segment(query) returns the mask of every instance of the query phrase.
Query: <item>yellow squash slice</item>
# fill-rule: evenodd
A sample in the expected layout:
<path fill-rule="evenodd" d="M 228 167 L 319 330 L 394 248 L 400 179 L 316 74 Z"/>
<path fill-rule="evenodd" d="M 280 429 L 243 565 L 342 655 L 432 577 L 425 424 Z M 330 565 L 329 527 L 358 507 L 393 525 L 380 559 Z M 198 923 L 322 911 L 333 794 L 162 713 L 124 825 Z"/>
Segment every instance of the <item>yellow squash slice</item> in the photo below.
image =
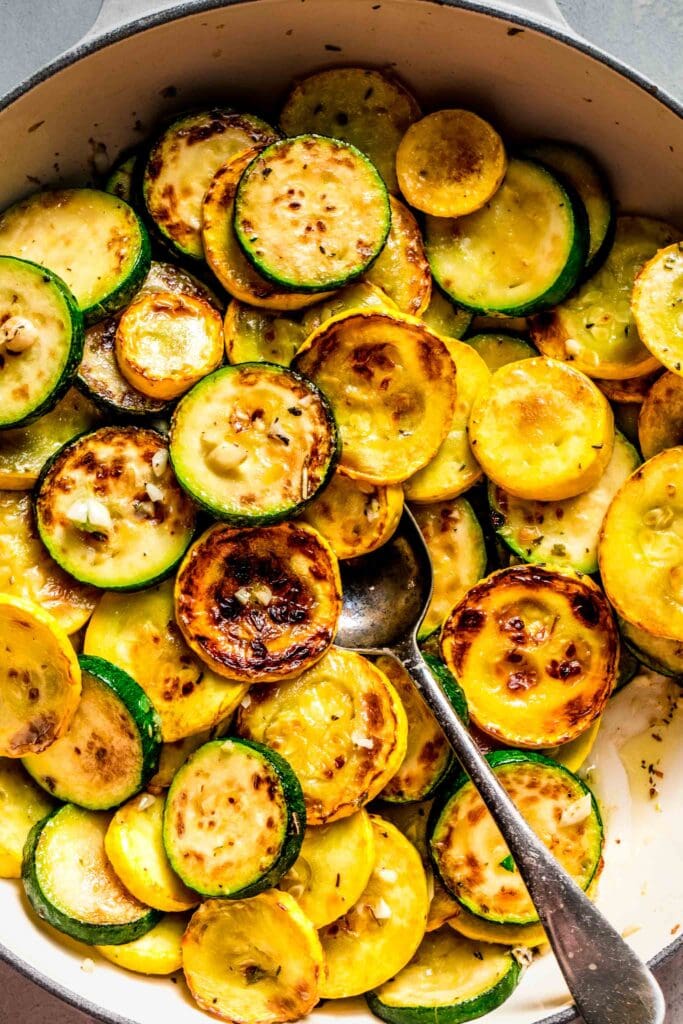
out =
<path fill-rule="evenodd" d="M 683 382 L 677 373 L 665 372 L 652 386 L 640 410 L 638 421 L 638 438 L 643 457 L 648 459 L 666 449 L 683 444 Z"/>
<path fill-rule="evenodd" d="M 23 852 L 27 837 L 33 826 L 50 812 L 56 806 L 47 793 L 36 785 L 16 759 L 2 757 L 0 761 L 0 878 L 20 878 Z"/>
<path fill-rule="evenodd" d="M 394 197 L 390 197 L 391 215 L 391 227 L 384 248 L 365 275 L 365 279 L 379 287 L 396 305 L 401 312 L 419 317 L 428 307 L 432 291 L 432 278 L 419 226 L 414 216 L 407 206 Z"/>
<path fill-rule="evenodd" d="M 678 242 L 660 250 L 642 269 L 636 279 L 632 295 L 631 306 L 641 340 L 652 354 L 673 373 L 683 376 L 683 242 Z"/>
<path fill-rule="evenodd" d="M 106 959 L 120 967 L 133 972 L 147 975 L 160 976 L 173 974 L 182 968 L 182 938 L 187 925 L 187 916 L 179 914 L 168 914 L 146 934 L 131 942 L 118 945 L 96 946 L 97 951 Z"/>
<path fill-rule="evenodd" d="M 611 380 L 595 378 L 593 380 L 610 402 L 639 405 L 644 402 L 651 388 L 663 371 L 662 367 L 651 373 L 623 380 Z"/>
<path fill-rule="evenodd" d="M 459 905 L 447 891 L 438 878 L 432 878 L 433 895 L 430 902 L 426 932 L 434 932 L 457 916 L 459 912 Z"/>
<path fill-rule="evenodd" d="M 572 497 L 587 490 L 600 479 L 611 457 L 614 438 L 613 416 L 607 400 L 592 382 L 583 374 L 556 360 L 539 357 L 505 365 L 492 375 L 488 387 L 480 391 L 474 402 L 469 423 L 469 438 L 476 457 L 487 475 L 497 484 L 518 497 L 549 501 Z"/>
<path fill-rule="evenodd" d="M 161 746 L 158 769 L 147 785 L 147 790 L 150 794 L 158 796 L 168 789 L 177 771 L 193 752 L 212 738 L 212 730 L 208 729 L 184 738 L 170 742 L 165 742 Z"/>
<path fill-rule="evenodd" d="M 452 929 L 471 940 L 495 944 L 504 944 L 516 947 L 535 948 L 547 943 L 547 937 L 543 928 L 540 924 L 521 925 L 510 924 L 506 925 L 488 921 L 478 917 L 460 905 L 458 914 L 449 919 L 448 924 Z"/>
<path fill-rule="evenodd" d="M 353 479 L 336 471 L 327 487 L 303 512 L 303 519 L 326 538 L 338 559 L 349 559 L 374 551 L 389 540 L 397 528 L 403 509 L 403 490 L 400 485 L 381 485 Z"/>
<path fill-rule="evenodd" d="M 575 739 L 565 744 L 545 749 L 543 753 L 573 772 L 578 772 L 586 762 L 595 744 L 602 722 L 602 716 L 599 716 L 587 730 Z"/>

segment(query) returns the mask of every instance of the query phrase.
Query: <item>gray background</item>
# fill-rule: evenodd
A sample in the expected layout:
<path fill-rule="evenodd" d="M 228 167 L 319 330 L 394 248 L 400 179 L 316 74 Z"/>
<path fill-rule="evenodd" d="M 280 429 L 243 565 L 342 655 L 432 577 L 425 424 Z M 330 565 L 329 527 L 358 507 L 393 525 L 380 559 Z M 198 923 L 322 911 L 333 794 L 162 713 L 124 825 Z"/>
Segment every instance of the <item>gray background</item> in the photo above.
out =
<path fill-rule="evenodd" d="M 557 0 L 563 15 L 577 33 L 639 70 L 678 99 L 683 101 L 683 0 Z M 92 26 L 100 10 L 102 0 L 0 0 L 0 27 L 2 34 L 2 59 L 0 63 L 0 95 L 59 53 L 79 40 Z M 0 1024 L 92 1024 L 92 1019 L 64 1005 L 0 963 Z M 670 1008 L 666 1024 L 683 1024 L 683 956 L 658 973 L 667 994 Z M 171 5 L 169 0 L 107 0 L 106 10 L 97 27 Z M 539 8 L 535 0 L 527 0 L 528 6 Z"/>

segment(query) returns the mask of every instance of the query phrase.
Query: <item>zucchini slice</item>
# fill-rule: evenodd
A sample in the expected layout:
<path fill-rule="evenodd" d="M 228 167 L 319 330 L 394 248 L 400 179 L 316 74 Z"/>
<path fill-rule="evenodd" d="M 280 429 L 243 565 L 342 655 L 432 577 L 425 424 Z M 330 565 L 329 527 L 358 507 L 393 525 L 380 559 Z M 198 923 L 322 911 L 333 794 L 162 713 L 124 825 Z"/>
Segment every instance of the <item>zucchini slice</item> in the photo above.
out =
<path fill-rule="evenodd" d="M 379 287 L 395 304 L 401 312 L 420 317 L 429 306 L 432 290 L 432 278 L 420 229 L 414 216 L 406 205 L 390 195 L 391 225 L 385 246 L 365 276 L 366 280 Z"/>
<path fill-rule="evenodd" d="M 278 887 L 291 895 L 316 928 L 320 928 L 339 918 L 357 902 L 367 885 L 375 865 L 375 838 L 370 818 L 366 811 L 361 810 L 348 817 L 329 824 L 307 828 L 299 856 L 287 873 L 279 880 Z"/>
<path fill-rule="evenodd" d="M 236 525 L 251 526 L 277 522 L 300 512 L 328 482 L 338 458 L 338 439 L 335 421 L 325 397 L 314 384 L 285 367 L 264 363 L 250 363 L 224 367 L 199 382 L 177 407 L 172 418 L 169 453 L 174 470 L 181 484 L 199 505 L 216 516 Z"/>
<path fill-rule="evenodd" d="M 30 490 L 36 482 L 44 465 L 64 443 L 83 432 L 94 428 L 100 420 L 99 412 L 88 399 L 80 395 L 73 387 L 51 411 L 26 427 L 0 431 L 0 488 L 11 490 Z"/>
<path fill-rule="evenodd" d="M 323 298 L 314 305 L 310 306 L 301 312 L 300 319 L 305 332 L 304 340 L 327 321 L 342 313 L 360 310 L 379 310 L 391 313 L 397 311 L 397 305 L 382 288 L 370 282 L 367 277 L 355 282 Z"/>
<path fill-rule="evenodd" d="M 131 204 L 133 196 L 133 189 L 132 184 L 138 158 L 137 152 L 124 154 L 117 159 L 107 175 L 104 186 L 104 190 L 125 202 Z"/>
<path fill-rule="evenodd" d="M 486 331 L 467 337 L 467 344 L 471 346 L 483 360 L 491 373 L 510 363 L 534 357 L 539 354 L 519 335 L 503 331 Z"/>
<path fill-rule="evenodd" d="M 126 891 L 116 876 L 105 854 L 104 840 L 110 816 L 104 812 L 95 813 L 66 803 L 34 826 L 26 843 L 22 869 L 22 878 L 27 897 L 35 913 L 55 929 L 81 942 L 92 945 L 117 945 L 131 942 L 150 931 L 161 919 L 160 913 L 141 904 Z"/>
<path fill-rule="evenodd" d="M 391 192 L 398 192 L 395 162 L 396 153 L 401 139 L 410 125 L 420 116 L 420 108 L 411 93 L 393 77 L 377 70 L 357 67 L 335 68 L 310 74 L 295 84 L 286 101 L 280 117 L 280 127 L 289 136 L 311 133 L 328 136 L 350 142 L 367 155 L 378 169 Z"/>
<path fill-rule="evenodd" d="M 455 366 L 444 341 L 415 320 L 377 311 L 369 310 L 343 314 L 325 323 L 308 338 L 296 357 L 295 368 L 318 384 L 330 402 L 342 439 L 341 471 L 350 476 L 379 484 L 402 483 L 430 461 L 447 435 L 452 423 L 456 399 Z"/>
<path fill-rule="evenodd" d="M 171 975 L 182 968 L 182 938 L 188 922 L 186 915 L 174 914 L 167 914 L 149 932 L 132 942 L 119 945 L 97 945 L 96 949 L 104 958 L 120 967 L 133 972 L 148 975 Z"/>
<path fill-rule="evenodd" d="M 143 690 L 127 673 L 101 658 L 81 655 L 79 659 L 82 681 L 81 699 L 66 731 L 42 753 L 26 755 L 23 760 L 24 766 L 37 783 L 59 800 L 94 810 L 107 810 L 120 804 L 139 791 L 157 770 L 161 740 L 158 717 Z"/>
<path fill-rule="evenodd" d="M 679 532 L 683 514 L 683 448 L 677 447 L 660 452 L 637 469 L 626 481 L 613 499 L 603 522 L 599 545 L 599 566 L 605 591 L 616 611 L 621 617 L 655 636 L 683 642 L 683 539 Z"/>
<path fill-rule="evenodd" d="M 224 312 L 225 302 L 202 280 L 184 268 L 172 263 L 153 260 L 141 288 L 141 294 L 160 292 L 169 292 L 175 295 L 184 296 L 201 300 L 212 306 L 220 312 Z"/>
<path fill-rule="evenodd" d="M 337 471 L 332 476 L 329 484 L 304 511 L 303 519 L 326 538 L 338 559 L 342 560 L 357 557 L 372 552 L 388 541 L 396 530 L 403 510 L 404 499 L 402 486 L 396 484 L 384 486 L 350 478 Z"/>
<path fill-rule="evenodd" d="M 624 619 L 619 619 L 620 631 L 627 648 L 631 650 L 642 664 L 653 671 L 667 676 L 676 677 L 683 677 L 683 642 L 653 635 L 643 629 L 628 622 Z"/>
<path fill-rule="evenodd" d="M 311 1011 L 319 999 L 319 982 L 324 970 L 321 946 L 316 931 L 290 895 L 272 890 L 245 901 L 209 900 L 196 911 L 184 936 L 182 946 L 184 974 L 190 991 L 200 1008 L 221 1019 L 236 1024 L 278 1024 L 299 1019 Z"/>
<path fill-rule="evenodd" d="M 202 299 L 172 292 L 157 291 L 138 296 L 122 315 L 118 323 L 115 342 L 116 359 L 123 375 L 135 389 L 150 397 L 167 401 L 178 397 L 221 364 L 224 350 L 222 319 L 218 311 Z"/>
<path fill-rule="evenodd" d="M 554 502 L 533 501 L 517 498 L 493 483 L 489 483 L 489 498 L 492 521 L 497 533 L 514 553 L 526 562 L 547 564 L 558 569 L 571 569 L 590 574 L 597 572 L 598 566 L 597 552 L 600 529 L 608 508 L 614 496 L 627 478 L 637 468 L 641 460 L 635 448 L 617 431 L 611 458 L 602 476 L 594 486 L 577 497 Z"/>
<path fill-rule="evenodd" d="M 54 617 L 33 602 L 5 594 L 0 594 L 0 633 L 2 648 L 0 663 L 0 755 L 15 758 L 43 751 L 65 733 L 76 712 L 81 694 L 81 671 L 76 654 L 67 635 Z"/>
<path fill-rule="evenodd" d="M 366 997 L 371 1013 L 391 1024 L 461 1024 L 489 1013 L 506 1001 L 519 983 L 522 969 L 509 948 L 469 940 L 446 927 L 425 936 L 413 958 L 396 976 Z"/>
<path fill-rule="evenodd" d="M 390 230 L 391 214 L 386 188 L 376 168 L 358 149 L 348 143 L 313 135 L 302 135 L 295 138 L 277 141 L 260 152 L 242 173 L 235 196 L 234 229 L 240 246 L 259 274 L 281 287 L 307 292 L 319 292 L 346 285 L 367 270 L 383 248 Z"/>
<path fill-rule="evenodd" d="M 359 899 L 343 917 L 322 929 L 319 934 L 325 958 L 326 972 L 321 982 L 320 995 L 324 998 L 336 999 L 362 994 L 382 984 L 398 973 L 412 957 L 424 935 L 429 902 L 426 875 L 418 852 L 396 827 L 378 816 L 372 816 L 376 854 L 375 866 L 368 884 Z"/>
<path fill-rule="evenodd" d="M 110 414 L 138 419 L 162 415 L 168 407 L 168 402 L 150 397 L 134 388 L 122 374 L 116 356 L 115 347 L 118 324 L 116 318 L 110 317 L 92 326 L 86 331 L 83 356 L 76 380 L 76 386 L 99 407 Z"/>
<path fill-rule="evenodd" d="M 469 422 L 469 439 L 477 459 L 492 481 L 517 497 L 547 501 L 569 498 L 586 491 L 600 480 L 611 458 L 614 439 L 613 415 L 606 399 L 590 379 L 566 364 L 553 359 L 537 357 L 503 366 L 492 375 L 487 388 L 480 391 L 474 401 Z"/>
<path fill-rule="evenodd" d="M 171 866 L 186 885 L 205 896 L 241 899 L 273 887 L 297 859 L 302 845 L 306 816 L 301 786 L 289 763 L 271 748 L 243 739 L 232 738 L 212 741 L 199 748 L 178 771 L 169 790 L 164 810 L 163 841 Z"/>
<path fill-rule="evenodd" d="M 639 272 L 632 292 L 631 307 L 641 340 L 648 350 L 669 370 L 683 376 L 683 320 L 680 309 L 683 284 L 683 242 L 677 242 L 658 251 Z"/>
<path fill-rule="evenodd" d="M 301 782 L 309 825 L 323 825 L 351 815 L 378 795 L 403 762 L 407 747 L 407 718 L 399 697 L 389 680 L 376 666 L 355 652 L 333 646 L 319 663 L 295 679 L 273 686 L 254 686 L 240 706 L 236 726 L 239 734 L 277 750 L 291 765 Z"/>
<path fill-rule="evenodd" d="M 524 155 L 545 164 L 561 178 L 567 179 L 584 205 L 588 219 L 589 242 L 585 274 L 593 273 L 605 258 L 612 242 L 615 226 L 615 205 L 605 173 L 592 154 L 579 145 L 551 139 L 540 139 L 525 144 L 523 148 Z"/>
<path fill-rule="evenodd" d="M 502 184 L 507 169 L 507 157 L 501 137 L 489 123 L 470 111 L 457 109 L 435 111 L 411 125 L 403 137 L 397 151 L 396 166 L 399 187 L 411 206 L 435 217 L 458 218 L 478 210 L 491 200 Z"/>
<path fill-rule="evenodd" d="M 35 492 L 36 520 L 41 539 L 56 562 L 78 580 L 103 588 L 126 590 L 144 587 L 169 574 L 182 557 L 194 533 L 195 517 L 194 506 L 178 484 L 167 462 L 166 438 L 154 431 L 140 428 L 107 426 L 69 442 L 44 467 Z"/>
<path fill-rule="evenodd" d="M 162 130 L 150 147 L 142 173 L 141 191 L 145 209 L 161 240 L 180 256 L 200 261 L 203 255 L 201 231 L 202 202 L 213 177 L 221 165 L 258 145 L 266 145 L 278 138 L 277 133 L 265 122 L 254 115 L 238 113 L 227 109 L 213 109 L 183 114 Z"/>
<path fill-rule="evenodd" d="M 33 518 L 30 496 L 20 492 L 0 491 L 0 591 L 12 595 L 32 601 L 54 616 L 65 631 L 70 634 L 80 629 L 88 620 L 96 604 L 96 591 L 72 579 L 50 558 L 39 540 Z"/>
<path fill-rule="evenodd" d="M 683 380 L 676 374 L 667 371 L 653 384 L 641 407 L 637 423 L 639 444 L 644 458 L 648 459 L 666 449 L 678 446 L 683 443 Z"/>
<path fill-rule="evenodd" d="M 603 711 L 616 680 L 619 649 L 618 634 L 607 599 L 590 578 L 534 566 L 519 565 L 497 571 L 472 588 L 455 607 L 443 627 L 441 642 L 444 660 L 463 688 L 472 719 L 485 732 L 501 742 L 514 746 L 537 748 L 566 743 L 583 733 Z"/>
<path fill-rule="evenodd" d="M 532 340 L 543 354 L 567 361 L 590 376 L 608 379 L 626 379 L 652 372 L 659 366 L 659 361 L 645 346 L 639 336 L 630 308 L 631 298 L 635 280 L 640 269 L 661 248 L 678 240 L 682 236 L 678 230 L 664 222 L 644 217 L 622 216 L 617 219 L 615 237 L 603 266 L 570 297 L 555 309 L 534 318 L 531 323 Z"/>
<path fill-rule="evenodd" d="M 431 461 L 405 482 L 404 489 L 407 500 L 416 503 L 427 503 L 453 499 L 467 490 L 482 477 L 482 470 L 469 443 L 467 428 L 472 407 L 477 396 L 487 387 L 491 375 L 482 358 L 467 343 L 446 337 L 442 339 L 456 368 L 456 402 L 449 432 Z"/>
<path fill-rule="evenodd" d="M 467 332 L 473 320 L 473 315 L 469 310 L 456 306 L 438 287 L 433 287 L 429 304 L 421 315 L 422 321 L 436 334 L 460 340 Z"/>
<path fill-rule="evenodd" d="M 52 409 L 68 389 L 77 369 L 83 351 L 83 326 L 81 314 L 75 300 L 62 281 L 50 271 L 33 263 L 7 256 L 0 257 L 0 430 L 27 425 Z"/>
<path fill-rule="evenodd" d="M 494 923 L 526 925 L 538 923 L 538 916 L 518 871 L 509 871 L 509 850 L 475 788 L 467 776 L 461 775 L 448 795 L 432 809 L 428 827 L 430 851 L 435 869 L 449 892 L 471 913 Z M 489 754 L 486 758 L 499 780 L 529 824 L 572 878 L 584 891 L 588 889 L 601 864 L 603 839 L 602 823 L 597 803 L 586 785 L 565 767 L 538 753 L 506 750 Z"/>
<path fill-rule="evenodd" d="M 81 188 L 38 192 L 8 208 L 0 216 L 0 252 L 32 261 L 48 268 L 64 282 L 73 294 L 88 325 L 124 307 L 140 286 L 149 269 L 151 258 L 150 242 L 143 224 L 133 209 L 115 195 L 93 189 Z"/>
<path fill-rule="evenodd" d="M 170 912 L 183 912 L 199 904 L 199 896 L 188 889 L 172 869 L 165 851 L 163 840 L 164 799 L 145 792 L 118 809 L 111 820 L 105 838 L 105 851 L 118 877 L 130 893 L 142 903 L 161 911 Z"/>
<path fill-rule="evenodd" d="M 465 592 L 482 578 L 486 571 L 487 556 L 482 529 L 468 501 L 462 498 L 415 508 L 413 512 L 430 554 L 433 568 L 433 592 L 426 615 L 419 629 L 419 639 L 424 639 L 441 626 L 453 606 Z"/>
<path fill-rule="evenodd" d="M 160 719 L 162 736 L 165 743 L 172 743 L 211 728 L 233 713 L 246 691 L 245 686 L 217 675 L 194 655 L 184 642 L 174 618 L 173 581 L 168 580 L 158 585 L 134 594 L 105 593 L 87 627 L 84 645 L 84 653 L 108 659 L 134 677 L 154 706 Z"/>
<path fill-rule="evenodd" d="M 538 311 L 560 302 L 574 287 L 583 269 L 588 242 L 587 221 L 584 209 L 550 171 L 534 161 L 511 159 L 503 184 L 483 208 L 462 218 L 426 217 L 426 249 L 435 281 L 456 303 L 478 313 L 496 312 L 516 316 Z"/>
<path fill-rule="evenodd" d="M 0 806 L 2 813 L 0 820 L 0 878 L 20 878 L 23 849 L 32 827 L 54 809 L 54 803 L 46 793 L 34 784 L 19 762 L 14 759 L 2 757 L 0 761 Z"/>
<path fill-rule="evenodd" d="M 219 524 L 206 531 L 191 547 L 178 572 L 175 589 L 176 620 L 190 648 L 217 673 L 245 683 L 277 681 L 299 675 L 322 657 L 333 641 L 341 606 L 341 585 L 336 557 L 323 537 L 306 524 L 290 522 L 253 529 L 238 529 Z"/>
<path fill-rule="evenodd" d="M 596 384 L 605 395 L 610 402 L 617 403 L 640 405 L 644 402 L 651 388 L 658 378 L 662 375 L 663 366 L 652 373 L 623 380 L 613 380 L 594 378 Z"/>

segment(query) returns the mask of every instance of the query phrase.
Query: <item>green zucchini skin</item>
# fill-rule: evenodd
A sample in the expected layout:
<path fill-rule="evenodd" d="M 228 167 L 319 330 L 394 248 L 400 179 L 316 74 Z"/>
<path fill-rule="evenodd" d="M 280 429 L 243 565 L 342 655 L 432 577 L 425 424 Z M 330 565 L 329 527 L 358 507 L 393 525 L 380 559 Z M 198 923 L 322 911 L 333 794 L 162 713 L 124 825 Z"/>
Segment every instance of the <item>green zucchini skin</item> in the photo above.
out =
<path fill-rule="evenodd" d="M 84 341 L 84 326 L 83 317 L 77 302 L 67 285 L 52 271 L 31 261 L 9 256 L 0 256 L 0 275 L 4 272 L 10 274 L 14 270 L 27 271 L 42 279 L 45 286 L 51 289 L 67 318 L 70 335 L 68 350 L 61 373 L 57 382 L 38 404 L 29 409 L 23 416 L 10 421 L 2 419 L 2 412 L 0 408 L 0 430 L 26 426 L 53 409 L 69 388 L 76 374 L 82 357 Z"/>
<path fill-rule="evenodd" d="M 635 653 L 635 648 L 632 650 L 622 633 L 620 633 L 622 641 L 620 649 L 619 666 L 617 678 L 613 692 L 616 693 L 624 687 L 638 674 L 640 666 L 639 659 L 643 656 Z M 653 671 L 661 671 L 658 668 Z M 669 674 L 663 672 L 660 674 Z"/>
<path fill-rule="evenodd" d="M 476 350 L 493 373 L 496 369 L 511 362 L 533 357 L 539 354 L 535 348 L 520 334 L 509 331 L 502 331 L 489 330 L 478 332 L 463 339 Z M 495 344 L 496 351 L 490 352 Z"/>
<path fill-rule="evenodd" d="M 469 712 L 465 694 L 461 687 L 441 658 L 423 648 L 423 656 L 432 674 L 440 685 L 454 709 L 465 725 L 469 725 Z M 438 648 L 438 636 L 440 631 L 435 631 L 436 644 Z"/>
<path fill-rule="evenodd" d="M 138 151 L 134 150 L 123 154 L 118 158 L 106 176 L 104 190 L 109 193 L 116 196 L 131 205 L 133 201 L 133 179 L 138 158 Z"/>
<path fill-rule="evenodd" d="M 135 213 L 140 232 L 140 246 L 137 259 L 127 278 L 121 281 L 120 285 L 104 299 L 83 312 L 86 325 L 96 323 L 113 313 L 120 311 L 131 301 L 142 285 L 149 271 L 152 259 L 151 240 L 145 225 L 137 213 Z"/>
<path fill-rule="evenodd" d="M 622 641 L 622 656 L 629 653 L 644 666 L 654 672 L 673 678 L 683 678 L 683 646 L 672 640 L 647 636 L 644 632 L 633 627 L 622 618 L 618 618 L 618 622 Z M 626 684 L 618 681 L 616 689 Z M 627 681 L 637 673 L 633 672 Z"/>

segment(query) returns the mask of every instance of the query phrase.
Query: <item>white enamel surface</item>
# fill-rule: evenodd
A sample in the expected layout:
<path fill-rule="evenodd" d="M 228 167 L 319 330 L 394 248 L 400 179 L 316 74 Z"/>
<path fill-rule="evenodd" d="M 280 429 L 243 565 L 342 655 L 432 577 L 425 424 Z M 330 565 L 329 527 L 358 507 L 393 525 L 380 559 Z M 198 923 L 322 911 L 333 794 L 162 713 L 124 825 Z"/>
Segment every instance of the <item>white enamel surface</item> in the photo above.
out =
<path fill-rule="evenodd" d="M 609 168 L 623 207 L 680 221 L 683 213 L 683 131 L 679 118 L 645 91 L 592 58 L 529 29 L 509 36 L 506 21 L 421 0 L 384 0 L 375 12 L 376 0 L 261 0 L 192 16 L 111 45 L 38 86 L 0 114 L 0 208 L 34 187 L 27 174 L 46 184 L 83 178 L 96 154 L 98 161 L 141 139 L 136 120 L 146 129 L 158 117 L 202 99 L 276 105 L 291 75 L 323 64 L 352 62 L 395 66 L 426 104 L 470 104 L 508 133 L 554 135 L 585 143 Z M 668 693 L 680 700 L 677 684 L 636 679 L 613 700 L 593 758 L 595 786 L 606 807 L 608 845 L 599 903 L 644 957 L 652 956 L 669 944 L 683 916 L 683 884 L 680 880 L 683 747 L 683 715 L 679 710 L 662 732 L 662 744 L 650 739 L 644 752 L 635 736 L 649 733 Z M 27 913 L 18 883 L 0 882 L 0 942 L 10 954 L 107 1016 L 134 1024 L 154 1024 L 165 1019 L 182 1024 L 207 1020 L 192 1004 L 181 981 L 149 980 L 116 969 L 89 951 L 49 934 Z M 546 956 L 533 965 L 512 999 L 487 1019 L 503 1024 L 531 1024 L 569 1004 L 553 958 Z M 326 1005 L 313 1016 L 321 1023 L 343 1016 L 359 1022 L 370 1018 L 363 1003 Z M 665 776 L 653 800 L 637 766 L 659 757 Z M 168 100 L 160 92 L 172 84 L 178 95 Z M 96 960 L 93 972 L 81 969 L 85 957 Z"/>

